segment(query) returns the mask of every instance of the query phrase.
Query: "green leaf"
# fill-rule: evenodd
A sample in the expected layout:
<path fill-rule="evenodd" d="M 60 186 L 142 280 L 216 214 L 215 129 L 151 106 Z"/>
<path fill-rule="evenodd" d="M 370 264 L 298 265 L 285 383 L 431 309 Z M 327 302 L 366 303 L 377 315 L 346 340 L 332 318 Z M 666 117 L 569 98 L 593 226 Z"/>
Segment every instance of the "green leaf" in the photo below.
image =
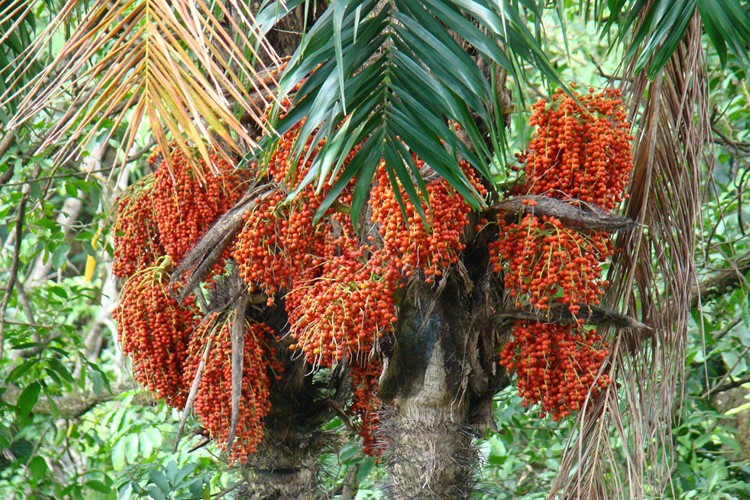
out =
<path fill-rule="evenodd" d="M 405 180 L 416 173 L 409 163 L 414 152 L 477 208 L 484 203 L 459 167 L 457 155 L 462 156 L 492 183 L 491 159 L 505 152 L 491 150 L 487 144 L 502 149 L 504 144 L 502 116 L 498 114 L 494 83 L 479 67 L 497 65 L 513 72 L 516 68 L 513 57 L 535 65 L 554 82 L 560 81 L 516 6 L 503 2 L 436 0 L 396 1 L 384 4 L 373 0 L 356 2 L 337 0 L 321 15 L 293 57 L 282 80 L 281 91 L 283 95 L 304 79 L 291 108 L 275 127 L 281 134 L 300 124 L 300 132 L 294 148 L 295 158 L 312 159 L 312 166 L 302 182 L 289 197 L 296 196 L 303 187 L 317 180 L 318 188 L 334 175 L 341 174 L 316 215 L 316 221 L 323 215 L 351 180 L 356 181 L 351 212 L 355 224 L 372 183 L 374 170 L 384 158 L 390 170 L 392 183 L 398 179 L 416 207 L 422 206 L 418 199 L 424 196 L 421 179 Z M 357 154 L 342 172 L 334 162 L 359 145 L 368 149 L 368 155 Z M 465 146 L 447 126 L 448 119 L 457 122 L 467 133 L 472 146 Z M 319 151 L 302 153 L 308 141 L 325 144 Z M 481 64 L 469 57 L 465 48 L 473 45 Z M 502 45 L 515 52 L 512 59 L 501 49 Z M 540 10 L 536 4 L 528 3 L 534 13 Z M 489 141 L 481 130 L 490 131 L 492 136 Z M 459 40 L 448 34 L 448 28 L 453 29 Z"/>
<path fill-rule="evenodd" d="M 346 462 L 350 460 L 360 453 L 360 448 L 358 444 L 352 442 L 348 442 L 342 446 L 338 454 L 339 459 L 343 462 Z"/>
<path fill-rule="evenodd" d="M 23 418 L 30 414 L 34 406 L 37 402 L 42 388 L 40 382 L 33 382 L 24 389 L 19 397 L 16 407 L 16 412 L 18 416 Z"/>
<path fill-rule="evenodd" d="M 125 448 L 125 456 L 128 463 L 136 463 L 138 458 L 139 450 L 139 435 L 135 433 L 125 435 L 124 442 L 125 440 L 124 450 Z"/>
<path fill-rule="evenodd" d="M 0 450 L 7 449 L 13 441 L 13 437 L 8 428 L 0 424 Z"/>
<path fill-rule="evenodd" d="M 89 480 L 83 485 L 95 491 L 102 493 L 107 494 L 112 492 L 112 488 L 108 486 L 102 482 L 97 480 Z"/>
<path fill-rule="evenodd" d="M 80 242 L 84 250 L 87 255 L 95 258 L 99 257 L 99 255 L 95 249 L 92 246 L 91 242 L 89 240 L 85 240 Z"/>
<path fill-rule="evenodd" d="M 49 358 L 47 361 L 49 367 L 63 379 L 70 383 L 74 383 L 74 378 L 66 366 L 62 362 L 55 358 Z"/>
<path fill-rule="evenodd" d="M 168 478 L 170 482 L 175 482 L 178 475 L 179 470 L 177 464 L 174 460 L 170 460 L 167 464 L 165 470 L 165 474 L 167 478 Z"/>
<path fill-rule="evenodd" d="M 44 458 L 40 456 L 35 456 L 29 463 L 29 469 L 32 478 L 38 481 L 44 479 L 48 474 L 50 470 Z"/>
<path fill-rule="evenodd" d="M 103 393 L 104 385 L 104 378 L 100 371 L 92 371 L 87 374 L 92 383 L 92 388 L 95 395 L 99 396 Z"/>
<path fill-rule="evenodd" d="M 375 467 L 375 458 L 367 456 L 360 462 L 360 466 L 357 475 L 358 483 L 362 483 L 369 475 Z"/>
<path fill-rule="evenodd" d="M 163 472 L 157 469 L 151 469 L 149 472 L 149 477 L 150 481 L 158 487 L 163 493 L 168 494 L 172 489 L 169 481 Z"/>
<path fill-rule="evenodd" d="M 192 498 L 205 498 L 205 494 L 209 491 L 205 488 L 203 479 L 196 479 L 189 484 L 188 489 L 189 493 L 191 494 Z"/>
<path fill-rule="evenodd" d="M 198 466 L 198 464 L 194 463 L 188 463 L 180 469 L 175 475 L 171 483 L 177 486 L 184 481 L 186 477 L 193 473 Z"/>
<path fill-rule="evenodd" d="M 17 381 L 27 372 L 38 363 L 38 359 L 30 359 L 25 361 L 12 370 L 5 380 L 9 383 L 12 383 Z"/>
<path fill-rule="evenodd" d="M 113 469 L 118 472 L 123 470 L 126 464 L 125 445 L 125 440 L 120 438 L 112 449 L 111 454 Z"/>
<path fill-rule="evenodd" d="M 146 490 L 150 497 L 156 500 L 167 500 L 167 496 L 157 486 L 152 484 L 147 487 Z"/>
<path fill-rule="evenodd" d="M 73 198 L 77 198 L 79 196 L 78 189 L 78 188 L 75 181 L 69 181 L 64 184 L 64 187 L 67 195 Z"/>
<path fill-rule="evenodd" d="M 62 287 L 58 285 L 49 285 L 48 290 L 55 295 L 63 299 L 67 300 L 69 296 L 68 295 L 67 291 Z"/>
<path fill-rule="evenodd" d="M 55 248 L 52 254 L 51 259 L 52 269 L 60 269 L 66 261 L 71 248 L 70 244 L 64 243 Z"/>

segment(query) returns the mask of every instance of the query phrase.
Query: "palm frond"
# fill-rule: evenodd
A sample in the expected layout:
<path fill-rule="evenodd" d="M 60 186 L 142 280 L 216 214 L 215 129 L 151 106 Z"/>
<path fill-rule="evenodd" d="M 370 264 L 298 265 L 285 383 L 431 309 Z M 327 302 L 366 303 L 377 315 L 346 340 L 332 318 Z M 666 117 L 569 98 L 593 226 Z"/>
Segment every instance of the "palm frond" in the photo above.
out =
<path fill-rule="evenodd" d="M 653 335 L 646 341 L 638 332 L 622 332 L 613 340 L 610 357 L 610 376 L 622 384 L 619 391 L 612 387 L 579 416 L 579 434 L 568 443 L 552 494 L 587 498 L 635 498 L 668 496 L 673 451 L 672 434 L 674 410 L 680 405 L 679 388 L 683 377 L 685 349 L 690 308 L 690 289 L 695 280 L 693 260 L 695 245 L 694 231 L 699 217 L 701 196 L 700 173 L 704 140 L 709 129 L 706 79 L 704 72 L 701 19 L 695 10 L 678 45 L 652 81 L 650 65 L 631 79 L 631 112 L 641 124 L 634 146 L 634 165 L 626 213 L 642 226 L 618 238 L 617 245 L 622 251 L 616 255 L 608 279 L 612 283 L 604 304 L 653 327 Z M 615 451 L 610 437 L 613 430 L 624 444 L 622 452 Z M 639 28 L 649 21 L 647 9 L 638 20 Z M 633 60 L 628 69 L 630 77 L 637 72 L 638 62 Z M 633 44 L 646 43 L 636 35 Z M 656 56 L 652 61 L 661 64 Z"/>
<path fill-rule="evenodd" d="M 36 19 L 32 11 L 33 4 L 22 0 L 10 0 L 0 2 L 0 95 L 9 91 L 8 82 L 9 75 L 16 70 L 19 59 L 26 47 L 32 43 L 36 26 Z M 18 103 L 14 100 L 10 100 L 6 105 L 0 108 L 0 122 L 5 123 L 11 118 L 6 115 L 6 111 L 13 111 Z M 37 64 L 30 68 L 29 72 L 37 72 L 41 69 Z"/>
<path fill-rule="evenodd" d="M 147 120 L 158 143 L 165 151 L 170 137 L 186 150 L 192 143 L 207 160 L 210 148 L 226 153 L 243 151 L 243 143 L 254 147 L 255 143 L 237 117 L 243 114 L 264 131 L 263 111 L 267 103 L 263 101 L 270 92 L 256 76 L 267 69 L 264 62 L 279 64 L 274 49 L 266 42 L 246 3 L 235 0 L 208 4 L 200 0 L 121 0 L 114 2 L 97 0 L 90 6 L 53 61 L 26 85 L 17 85 L 24 73 L 17 69 L 11 76 L 14 80 L 0 97 L 0 101 L 21 97 L 17 114 L 8 126 L 17 127 L 57 103 L 64 103 L 71 111 L 48 134 L 42 148 L 53 144 L 64 147 L 81 141 L 85 143 L 109 128 L 109 140 L 124 122 L 126 128 L 121 144 L 126 152 L 131 146 L 142 122 Z M 35 60 L 63 24 L 74 21 L 81 6 L 79 0 L 68 0 L 50 24 L 21 56 L 21 63 Z"/>
<path fill-rule="evenodd" d="M 516 7 L 504 2 L 449 0 L 387 1 L 370 0 L 358 1 L 337 0 L 333 2 L 310 31 L 290 63 L 280 87 L 282 97 L 301 84 L 291 107 L 275 126 L 281 134 L 302 123 L 295 153 L 301 161 L 311 161 L 311 169 L 299 188 L 316 181 L 319 185 L 336 180 L 318 214 L 323 214 L 352 179 L 356 179 L 352 213 L 356 221 L 368 190 L 376 167 L 384 159 L 392 182 L 400 184 L 415 206 L 421 206 L 423 183 L 411 155 L 416 154 L 478 208 L 483 202 L 459 167 L 459 157 L 464 159 L 491 181 L 493 158 L 504 153 L 504 120 L 497 90 L 492 83 L 492 73 L 503 70 L 518 77 L 517 58 L 533 64 L 559 84 L 557 76 Z M 326 139 L 320 152 L 301 159 L 304 144 L 311 140 L 316 144 Z M 337 159 L 345 156 L 357 146 L 361 146 L 343 172 Z M 469 140 L 464 142 L 448 122 L 457 123 Z M 475 59 L 466 53 L 467 46 L 476 54 Z"/>
<path fill-rule="evenodd" d="M 723 65 L 727 62 L 727 46 L 743 64 L 750 64 L 750 57 L 747 52 L 750 47 L 750 7 L 739 0 L 620 0 L 613 2 L 601 2 L 597 0 L 592 2 L 587 2 L 587 9 L 598 19 L 602 19 L 606 14 L 609 18 L 602 25 L 602 35 L 608 34 L 611 27 L 616 26 L 616 42 L 625 42 L 632 33 L 633 38 L 625 55 L 626 62 L 634 63 L 634 71 L 636 75 L 647 69 L 648 77 L 653 80 L 671 58 L 686 35 L 689 26 L 697 8 L 704 29 L 717 52 Z"/>

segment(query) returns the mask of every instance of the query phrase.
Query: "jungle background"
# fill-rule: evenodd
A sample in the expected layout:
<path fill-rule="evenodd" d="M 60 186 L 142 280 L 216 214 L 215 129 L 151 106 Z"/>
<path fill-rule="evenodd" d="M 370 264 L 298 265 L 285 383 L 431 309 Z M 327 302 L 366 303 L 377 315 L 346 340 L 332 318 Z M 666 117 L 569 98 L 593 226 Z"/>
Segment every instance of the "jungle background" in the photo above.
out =
<path fill-rule="evenodd" d="M 20 134 L 0 133 L 0 239 L 0 284 L 6 291 L 12 275 L 18 276 L 2 310 L 4 354 L 0 363 L 0 496 L 4 498 L 218 498 L 236 493 L 244 481 L 241 472 L 228 466 L 212 444 L 189 432 L 177 443 L 176 435 L 181 415 L 137 388 L 117 344 L 112 312 L 117 299 L 117 285 L 111 273 L 111 227 L 116 196 L 146 172 L 154 141 L 146 126 L 141 128 L 123 165 L 115 151 L 121 139 L 100 132 L 86 148 L 82 161 L 58 163 L 35 147 L 67 108 L 62 104 L 34 117 Z M 730 53 L 718 54 L 705 35 L 711 116 L 709 140 L 704 144 L 706 173 L 696 256 L 698 281 L 693 284 L 691 318 L 681 405 L 674 407 L 672 436 L 676 453 L 671 488 L 678 498 L 747 498 L 750 494 L 750 284 L 750 208 L 750 96 L 744 63 Z M 545 498 L 555 478 L 574 421 L 540 419 L 534 409 L 522 407 L 513 385 L 494 396 L 495 430 L 475 439 L 482 457 L 476 471 L 475 498 Z M 610 39 L 572 3 L 565 9 L 546 10 L 528 22 L 563 81 L 601 88 L 608 85 L 623 59 L 623 53 L 609 50 Z M 375 459 L 364 455 L 339 418 L 325 424 L 327 432 L 339 436 L 336 447 L 320 455 L 323 495 L 381 499 L 385 471 Z M 531 102 L 549 95 L 553 87 L 536 68 L 524 67 L 526 100 L 516 102 L 508 135 L 511 153 L 523 151 L 530 137 L 528 117 Z M 32 13 L 36 21 L 2 42 L 25 46 L 56 6 L 41 1 Z M 39 58 L 53 57 L 63 44 L 62 35 L 47 45 Z M 15 52 L 9 50 L 0 55 L 0 68 Z M 5 123 L 13 111 L 2 108 L 0 118 Z"/>

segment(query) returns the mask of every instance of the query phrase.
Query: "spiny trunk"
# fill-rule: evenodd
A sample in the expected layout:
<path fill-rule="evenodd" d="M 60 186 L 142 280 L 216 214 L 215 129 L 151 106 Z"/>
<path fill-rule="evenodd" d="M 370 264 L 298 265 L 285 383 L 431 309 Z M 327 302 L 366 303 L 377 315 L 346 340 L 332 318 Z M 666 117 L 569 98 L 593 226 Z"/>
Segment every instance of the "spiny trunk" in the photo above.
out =
<path fill-rule="evenodd" d="M 301 359 L 292 360 L 285 345 L 278 345 L 276 351 L 286 353 L 285 369 L 281 379 L 272 383 L 270 394 L 271 410 L 264 420 L 264 436 L 255 453 L 250 455 L 242 470 L 246 482 L 237 498 L 258 499 L 310 499 L 325 498 L 324 492 L 318 489 L 319 454 L 335 449 L 335 437 L 322 430 L 322 425 L 333 417 L 330 402 L 337 406 L 343 406 L 350 389 L 343 370 L 332 370 L 327 382 L 308 375 L 308 365 Z M 282 301 L 266 313 L 262 320 L 283 335 L 286 331 L 288 321 Z M 287 335 L 282 342 L 292 341 Z"/>
<path fill-rule="evenodd" d="M 331 436 L 320 430 L 322 423 L 333 417 L 327 405 L 318 395 L 321 388 L 313 384 L 311 377 L 305 377 L 305 365 L 296 362 L 293 371 L 271 391 L 271 411 L 264 421 L 264 437 L 256 452 L 250 455 L 242 470 L 246 483 L 238 498 L 257 499 L 309 499 L 323 497 L 322 492 L 317 489 L 319 466 L 318 458 L 321 452 L 332 448 Z"/>
<path fill-rule="evenodd" d="M 389 431 L 391 442 L 391 479 L 390 490 L 394 498 L 466 498 L 471 488 L 472 466 L 476 461 L 476 451 L 471 445 L 471 430 L 468 425 L 469 408 L 466 400 L 457 400 L 455 394 L 451 394 L 446 383 L 445 355 L 439 341 L 433 347 L 429 363 L 425 370 L 423 386 L 415 393 L 398 399 L 395 409 L 396 413 L 390 422 Z"/>
<path fill-rule="evenodd" d="M 391 478 L 387 486 L 389 498 L 467 498 L 471 492 L 473 471 L 477 458 L 477 451 L 472 445 L 474 430 L 487 426 L 492 393 L 506 380 L 496 361 L 497 329 L 483 309 L 487 299 L 481 279 L 475 287 L 471 281 L 452 276 L 441 291 L 417 285 L 418 291 L 408 295 L 403 306 L 393 348 L 381 384 L 381 397 L 387 401 L 395 397 L 391 417 L 386 417 L 383 432 L 389 445 L 386 457 Z"/>
<path fill-rule="evenodd" d="M 244 471 L 247 483 L 239 498 L 258 499 L 306 499 L 322 497 L 322 493 L 317 489 L 318 471 L 318 458 L 321 448 L 325 448 L 327 443 L 321 439 L 321 434 L 313 430 L 306 432 L 298 426 L 286 429 L 278 428 L 269 429 L 267 425 L 263 442 L 259 446 L 258 451 L 251 456 Z"/>

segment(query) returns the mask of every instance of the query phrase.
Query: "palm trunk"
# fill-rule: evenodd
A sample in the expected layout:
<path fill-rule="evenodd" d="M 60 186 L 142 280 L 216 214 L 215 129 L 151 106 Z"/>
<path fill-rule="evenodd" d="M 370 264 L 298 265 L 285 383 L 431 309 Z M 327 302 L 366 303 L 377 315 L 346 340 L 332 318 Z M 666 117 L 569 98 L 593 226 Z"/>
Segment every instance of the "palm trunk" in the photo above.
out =
<path fill-rule="evenodd" d="M 332 449 L 330 438 L 321 429 L 321 424 L 332 417 L 329 407 L 316 395 L 321 388 L 313 386 L 311 377 L 305 377 L 305 365 L 296 362 L 293 372 L 277 385 L 271 393 L 272 408 L 264 423 L 264 437 L 256 453 L 250 455 L 242 470 L 246 481 L 244 491 L 237 497 L 252 499 L 306 499 L 322 497 L 322 492 L 318 490 L 319 456 L 322 450 Z"/>
<path fill-rule="evenodd" d="M 322 425 L 334 416 L 331 406 L 343 406 L 351 390 L 342 370 L 333 370 L 328 380 L 323 382 L 308 375 L 309 366 L 300 358 L 292 360 L 285 343 L 292 341 L 288 336 L 276 347 L 278 352 L 285 353 L 285 369 L 280 380 L 272 382 L 270 390 L 271 411 L 264 419 L 264 436 L 255 453 L 250 455 L 242 470 L 245 483 L 237 498 L 250 499 L 315 499 L 327 496 L 319 488 L 319 459 L 322 452 L 335 449 L 335 436 L 322 430 Z M 267 311 L 261 319 L 281 334 L 285 333 L 288 321 L 282 299 L 275 307 Z M 329 399 L 322 397 L 323 393 L 327 394 Z"/>
<path fill-rule="evenodd" d="M 446 381 L 448 373 L 445 367 L 445 355 L 440 342 L 436 342 L 424 374 L 424 382 L 418 391 L 405 397 L 398 398 L 395 415 L 390 422 L 389 435 L 391 442 L 391 481 L 389 488 L 393 498 L 463 498 L 468 496 L 471 488 L 472 466 L 476 461 L 476 451 L 471 444 L 471 430 L 468 424 L 469 409 L 467 401 L 458 399 L 448 388 Z"/>
<path fill-rule="evenodd" d="M 394 347 L 381 382 L 381 395 L 385 401 L 396 395 L 392 415 L 386 419 L 383 432 L 388 442 L 387 460 L 391 476 L 387 487 L 390 498 L 467 498 L 471 492 L 473 471 L 478 452 L 471 444 L 475 429 L 488 424 L 486 406 L 491 403 L 491 397 L 505 378 L 495 359 L 497 330 L 479 311 L 484 302 L 478 287 L 467 290 L 465 281 L 451 278 L 442 293 L 423 287 L 403 305 Z"/>
<path fill-rule="evenodd" d="M 318 456 L 321 449 L 327 445 L 321 438 L 321 434 L 313 429 L 306 431 L 299 424 L 292 426 L 271 426 L 267 424 L 263 441 L 255 454 L 251 455 L 243 472 L 247 482 L 239 498 L 258 499 L 304 499 L 320 497 L 323 493 L 317 490 L 318 478 Z"/>

